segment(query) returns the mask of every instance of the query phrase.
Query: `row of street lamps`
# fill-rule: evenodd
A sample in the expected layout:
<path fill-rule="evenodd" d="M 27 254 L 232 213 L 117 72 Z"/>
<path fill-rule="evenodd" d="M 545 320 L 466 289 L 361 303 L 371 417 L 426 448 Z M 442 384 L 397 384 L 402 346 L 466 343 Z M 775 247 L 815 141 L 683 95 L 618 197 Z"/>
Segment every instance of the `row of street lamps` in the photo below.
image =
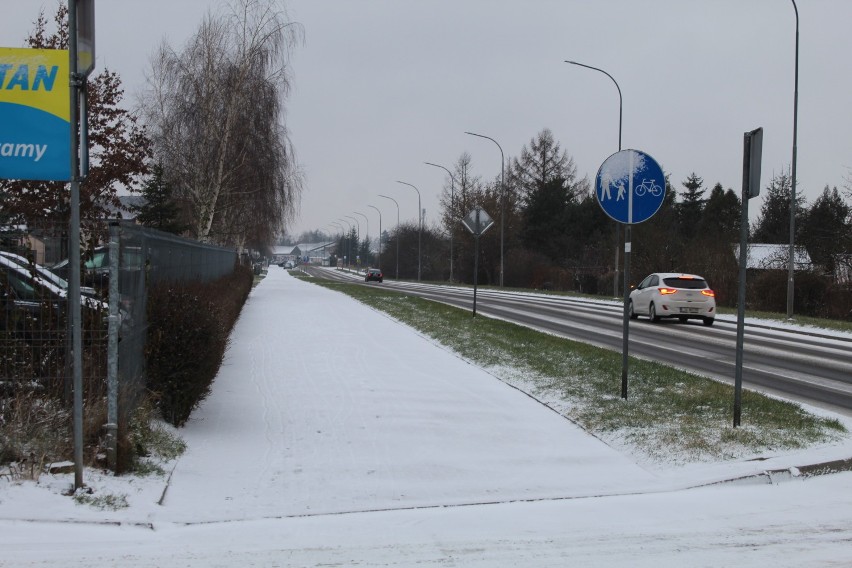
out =
<path fill-rule="evenodd" d="M 794 248 L 797 148 L 798 66 L 799 36 L 799 18 L 796 0 L 791 0 L 794 8 L 796 20 L 795 45 L 795 74 L 794 97 L 793 140 L 791 183 L 789 255 L 788 263 L 787 316 L 791 320 L 793 316 Z M 499 149 L 501 157 L 500 200 L 500 259 L 499 286 L 503 288 L 504 282 L 505 188 L 505 159 L 503 149 L 495 139 L 482 134 L 466 131 L 465 134 L 491 140 Z M 617 88 L 619 99 L 618 152 L 622 149 L 623 98 L 619 84 L 611 74 L 601 68 L 565 59 L 566 63 L 600 72 L 608 77 Z M 397 180 L 398 183 L 412 187 L 418 194 L 418 261 L 417 280 L 421 281 L 421 254 L 423 215 L 420 190 L 411 183 Z M 618 282 L 620 247 L 620 223 L 615 223 L 615 251 L 613 297 L 618 297 Z M 454 186 L 456 182 L 451 171 L 444 166 L 430 162 L 423 162 L 427 165 L 444 169 L 451 178 L 451 210 L 455 215 Z M 450 282 L 454 279 L 453 266 L 453 230 L 450 234 Z M 367 205 L 379 213 L 379 266 L 381 266 L 381 211 L 373 205 Z M 399 224 L 399 203 L 389 196 L 378 195 L 394 202 L 397 207 L 397 227 Z M 399 239 L 397 239 L 396 270 L 396 279 L 399 275 L 398 267 L 399 259 Z M 367 216 L 356 212 L 367 220 L 367 234 L 369 235 Z"/>

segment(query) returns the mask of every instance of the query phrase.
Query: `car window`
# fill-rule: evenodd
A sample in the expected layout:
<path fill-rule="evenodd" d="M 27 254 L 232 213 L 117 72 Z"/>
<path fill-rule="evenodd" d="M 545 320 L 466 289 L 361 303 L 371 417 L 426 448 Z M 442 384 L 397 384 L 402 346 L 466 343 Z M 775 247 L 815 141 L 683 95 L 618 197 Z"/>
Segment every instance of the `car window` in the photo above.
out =
<path fill-rule="evenodd" d="M 659 284 L 659 277 L 656 275 L 651 275 L 650 280 L 648 284 L 648 286 L 658 286 Z"/>
<path fill-rule="evenodd" d="M 18 299 L 34 301 L 38 299 L 35 287 L 30 283 L 22 278 L 17 274 L 11 271 L 8 271 L 7 276 L 9 285 Z"/>
<path fill-rule="evenodd" d="M 88 269 L 93 269 L 100 268 L 108 266 L 108 251 L 96 251 L 94 254 L 92 259 L 85 262 L 85 267 Z"/>
<path fill-rule="evenodd" d="M 698 278 L 671 277 L 664 279 L 665 285 L 675 288 L 688 289 L 706 289 L 708 286 L 705 280 Z"/>

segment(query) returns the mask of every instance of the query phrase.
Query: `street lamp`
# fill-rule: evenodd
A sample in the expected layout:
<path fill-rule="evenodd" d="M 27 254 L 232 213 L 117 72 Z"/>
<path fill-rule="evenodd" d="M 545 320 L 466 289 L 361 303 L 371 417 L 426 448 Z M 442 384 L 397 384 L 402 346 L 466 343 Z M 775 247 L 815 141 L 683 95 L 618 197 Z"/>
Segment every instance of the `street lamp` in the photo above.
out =
<path fill-rule="evenodd" d="M 794 288 L 794 248 L 795 226 L 796 198 L 797 134 L 798 79 L 799 29 L 799 16 L 795 0 L 791 0 L 795 11 L 796 21 L 795 44 L 795 69 L 794 92 L 793 137 L 792 159 L 790 212 L 789 231 L 788 272 L 787 306 L 787 319 L 793 319 Z"/>
<path fill-rule="evenodd" d="M 487 139 L 495 143 L 499 149 L 501 154 L 501 182 L 500 199 L 501 203 L 500 208 L 500 263 L 499 286 L 503 288 L 504 280 L 504 233 L 505 201 L 504 170 L 504 154 L 501 146 L 497 141 L 490 137 L 484 135 L 466 131 L 465 134 Z"/>
<path fill-rule="evenodd" d="M 396 239 L 396 260 L 395 279 L 398 280 L 399 256 L 399 205 L 397 201 L 393 198 L 385 195 L 379 194 L 379 198 L 380 197 L 391 200 L 396 204 L 397 212 L 397 223 L 396 227 L 397 231 Z"/>
<path fill-rule="evenodd" d="M 332 222 L 328 225 L 335 227 L 340 230 L 340 232 L 341 246 L 343 243 L 343 236 L 345 232 L 345 230 L 342 225 L 336 222 Z M 341 250 L 337 252 L 340 257 L 342 252 L 343 253 L 346 251 Z"/>
<path fill-rule="evenodd" d="M 367 251 L 369 255 L 370 249 L 369 224 L 367 216 L 362 213 L 358 212 L 354 212 L 355 214 L 360 216 L 365 219 L 366 227 L 365 234 L 366 232 L 365 241 L 367 245 Z"/>
<path fill-rule="evenodd" d="M 612 80 L 618 90 L 619 100 L 619 117 L 618 150 L 621 151 L 622 147 L 622 111 L 623 103 L 621 90 L 615 79 L 608 73 L 602 69 L 573 61 L 567 60 L 564 62 L 596 71 L 604 74 Z M 614 279 L 613 296 L 618 297 L 618 272 L 620 248 L 620 225 L 617 221 L 615 224 L 615 239 L 616 243 L 615 250 L 615 262 Z"/>
<path fill-rule="evenodd" d="M 359 257 L 360 239 L 360 224 L 357 218 L 348 215 L 344 215 L 345 218 L 351 219 L 355 222 L 356 230 L 357 230 L 356 235 L 356 248 L 355 252 L 357 257 Z M 358 266 L 356 263 L 356 271 L 357 273 Z"/>
<path fill-rule="evenodd" d="M 381 270 L 381 259 L 382 237 L 382 220 L 381 211 L 377 207 L 368 204 L 367 206 L 376 210 L 379 216 L 379 226 L 378 249 L 378 263 L 377 267 Z"/>
<path fill-rule="evenodd" d="M 453 248 L 454 226 L 453 221 L 455 217 L 454 200 L 454 177 L 450 170 L 441 165 L 429 162 L 424 162 L 425 164 L 443 169 L 447 172 L 451 179 L 451 206 L 450 208 L 451 212 L 450 217 L 451 221 L 450 230 L 450 269 L 449 278 L 450 282 L 453 282 Z"/>
<path fill-rule="evenodd" d="M 347 271 L 350 267 L 351 261 L 351 232 L 353 229 L 353 225 L 348 221 L 340 217 L 339 221 L 344 223 L 348 226 L 347 239 L 347 253 L 348 253 L 346 265 Z"/>
<path fill-rule="evenodd" d="M 417 193 L 418 197 L 418 218 L 419 222 L 418 241 L 418 269 L 417 278 L 419 282 L 421 279 L 421 252 L 422 230 L 422 219 L 421 198 L 419 190 L 412 184 L 402 181 L 397 180 L 397 183 L 403 184 L 414 188 Z"/>

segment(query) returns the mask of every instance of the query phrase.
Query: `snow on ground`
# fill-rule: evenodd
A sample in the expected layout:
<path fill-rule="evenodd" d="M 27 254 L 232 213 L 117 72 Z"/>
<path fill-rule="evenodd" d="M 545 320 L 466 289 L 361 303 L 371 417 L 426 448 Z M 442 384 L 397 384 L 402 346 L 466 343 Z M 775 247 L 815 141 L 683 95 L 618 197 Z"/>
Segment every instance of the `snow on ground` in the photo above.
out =
<path fill-rule="evenodd" d="M 661 470 L 644 468 L 582 431 L 556 413 L 407 328 L 341 294 L 293 278 L 272 266 L 244 309 L 212 393 L 181 432 L 190 449 L 176 463 L 170 477 L 113 478 L 88 469 L 84 475 L 93 497 L 122 496 L 129 506 L 113 510 L 78 504 L 60 493 L 71 485 L 71 476 L 42 476 L 40 483 L 0 481 L 0 566 L 288 566 L 638 566 L 852 566 L 852 472 L 807 479 L 796 475 L 795 467 L 852 455 L 850 441 L 755 462 L 745 461 Z M 704 485 L 767 470 L 789 469 L 791 474 L 755 477 L 733 484 Z"/>

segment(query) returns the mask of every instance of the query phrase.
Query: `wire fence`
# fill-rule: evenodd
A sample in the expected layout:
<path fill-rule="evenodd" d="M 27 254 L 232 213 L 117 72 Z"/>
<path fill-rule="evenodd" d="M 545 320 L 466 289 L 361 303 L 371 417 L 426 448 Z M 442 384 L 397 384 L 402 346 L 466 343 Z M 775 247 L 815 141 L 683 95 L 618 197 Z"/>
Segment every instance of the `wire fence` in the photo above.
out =
<path fill-rule="evenodd" d="M 87 397 L 109 396 L 110 386 L 122 392 L 122 402 L 132 406 L 145 386 L 145 346 L 148 329 L 146 314 L 147 293 L 150 286 L 167 281 L 211 281 L 231 273 L 239 261 L 236 251 L 183 238 L 126 222 L 116 222 L 103 229 L 109 240 L 94 239 L 102 245 L 81 252 L 81 327 L 83 380 Z M 34 245 L 31 235 L 5 233 L 0 241 L 0 396 L 23 389 L 35 390 L 70 400 L 71 368 L 70 336 L 68 317 L 68 261 L 60 256 L 66 241 L 63 237 L 41 237 Z"/>
<path fill-rule="evenodd" d="M 117 275 L 117 290 L 110 297 L 110 306 L 117 308 L 117 321 L 113 320 L 119 337 L 118 348 L 114 354 L 117 358 L 117 381 L 123 391 L 127 389 L 138 390 L 144 386 L 145 374 L 145 340 L 148 332 L 147 311 L 147 292 L 149 287 L 165 282 L 183 282 L 190 281 L 209 282 L 231 273 L 239 260 L 236 251 L 183 238 L 167 233 L 124 223 L 117 223 L 110 226 L 110 242 L 116 242 L 118 250 L 111 253 L 119 259 L 108 263 Z M 108 289 L 108 283 L 100 282 L 97 287 L 103 290 Z"/>

